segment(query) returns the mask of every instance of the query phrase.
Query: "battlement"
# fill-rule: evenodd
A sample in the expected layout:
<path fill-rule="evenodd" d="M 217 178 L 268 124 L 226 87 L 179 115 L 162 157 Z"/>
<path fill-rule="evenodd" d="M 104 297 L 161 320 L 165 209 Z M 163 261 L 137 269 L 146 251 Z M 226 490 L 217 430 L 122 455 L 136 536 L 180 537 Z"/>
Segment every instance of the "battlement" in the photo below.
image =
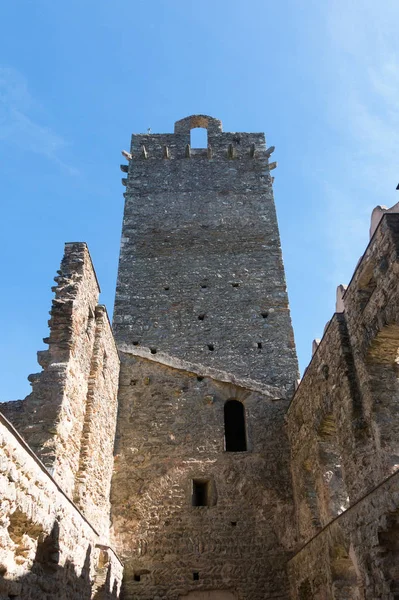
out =
<path fill-rule="evenodd" d="M 203 159 L 223 161 L 227 162 L 231 160 L 263 160 L 266 169 L 272 170 L 277 164 L 268 162 L 274 148 L 266 149 L 265 137 L 263 133 L 231 132 L 223 132 L 221 121 L 205 115 L 194 115 L 175 122 L 174 133 L 157 134 L 149 133 L 132 135 L 130 152 L 123 155 L 130 160 L 134 169 L 133 163 L 143 161 L 159 161 L 197 159 Z M 202 148 L 191 147 L 190 138 L 191 130 L 195 128 L 203 128 L 207 130 L 207 142 L 206 147 Z M 129 172 L 127 165 L 121 165 L 121 171 Z"/>

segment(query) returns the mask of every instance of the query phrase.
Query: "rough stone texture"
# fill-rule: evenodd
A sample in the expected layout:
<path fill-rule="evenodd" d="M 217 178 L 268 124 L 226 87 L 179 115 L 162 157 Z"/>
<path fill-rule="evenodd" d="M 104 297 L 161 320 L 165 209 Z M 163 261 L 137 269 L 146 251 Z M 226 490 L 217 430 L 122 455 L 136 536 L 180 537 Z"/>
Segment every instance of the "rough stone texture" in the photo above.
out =
<path fill-rule="evenodd" d="M 100 536 L 74 505 L 6 419 L 0 414 L 0 599 L 17 598 L 35 600 L 49 599 L 68 600 L 94 599 L 98 600 L 118 598 L 122 576 L 122 565 L 112 549 L 100 543 Z"/>
<path fill-rule="evenodd" d="M 233 593 L 239 599 L 274 598 L 288 598 L 286 566 L 289 547 L 289 531 L 293 519 L 288 446 L 283 426 L 286 402 L 272 400 L 250 390 L 165 366 L 132 355 L 122 354 L 118 424 L 115 451 L 115 471 L 112 490 L 112 508 L 113 542 L 124 563 L 124 599 L 152 599 L 156 597 L 176 599 L 194 591 L 215 590 Z M 248 452 L 224 452 L 224 403 L 231 398 L 237 398 L 245 406 Z M 210 480 L 210 507 L 192 506 L 192 480 Z M 193 581 L 193 572 L 198 572 L 200 579 Z"/>
<path fill-rule="evenodd" d="M 290 564 L 292 598 L 301 600 L 306 598 L 333 599 L 357 598 L 395 600 L 399 597 L 399 529 L 398 516 L 399 488 L 396 473 L 399 466 L 399 390 L 397 365 L 399 345 L 399 215 L 386 213 L 381 219 L 340 303 L 343 312 L 334 314 L 293 398 L 287 414 L 288 432 L 291 444 L 291 462 L 296 510 L 296 530 L 298 551 Z"/>
<path fill-rule="evenodd" d="M 292 600 L 316 599 L 321 600 L 397 600 L 399 592 L 399 473 L 395 473 L 324 529 L 289 562 Z"/>
<path fill-rule="evenodd" d="M 43 462 L 63 489 L 89 517 L 92 524 L 100 530 L 106 542 L 109 530 L 109 493 L 113 462 L 112 455 L 116 422 L 119 360 L 105 308 L 98 304 L 99 288 L 86 243 L 71 243 L 65 245 L 65 253 L 56 279 L 57 284 L 51 312 L 50 335 L 45 341 L 49 344 L 49 350 L 38 352 L 38 358 L 43 370 L 40 374 L 29 376 L 34 390 L 24 401 L 0 404 L 0 409 L 13 423 L 32 449 Z"/>
<path fill-rule="evenodd" d="M 263 133 L 223 133 L 220 121 L 206 116 L 198 115 L 176 122 L 174 134 L 132 135 L 131 155 L 126 182 L 125 207 L 118 280 L 113 325 L 118 347 L 129 353 L 156 357 L 157 361 L 195 371 L 212 369 L 212 377 L 234 381 L 245 386 L 284 391 L 291 390 L 297 375 L 297 363 L 287 296 L 265 139 Z M 208 149 L 190 149 L 190 129 L 194 127 L 206 127 L 208 131 Z"/>

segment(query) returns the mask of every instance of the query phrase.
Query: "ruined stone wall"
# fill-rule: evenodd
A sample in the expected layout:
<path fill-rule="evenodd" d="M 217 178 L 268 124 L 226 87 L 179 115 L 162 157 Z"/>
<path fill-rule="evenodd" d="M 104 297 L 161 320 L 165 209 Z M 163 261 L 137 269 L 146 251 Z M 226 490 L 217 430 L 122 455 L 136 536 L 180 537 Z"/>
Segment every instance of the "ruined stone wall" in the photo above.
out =
<path fill-rule="evenodd" d="M 0 409 L 10 420 L 32 449 L 43 462 L 68 496 L 74 500 L 107 541 L 109 526 L 109 493 L 113 461 L 113 447 L 117 409 L 117 392 L 119 368 L 119 360 L 105 308 L 98 305 L 99 287 L 87 247 L 85 243 L 70 243 L 65 245 L 65 253 L 56 279 L 55 296 L 52 304 L 49 337 L 43 340 L 49 344 L 49 349 L 38 353 L 39 362 L 43 369 L 41 373 L 31 376 L 32 392 L 23 402 L 1 404 Z"/>
<path fill-rule="evenodd" d="M 291 586 L 291 599 L 296 600 L 318 599 L 323 600 L 395 600 L 399 592 L 399 475 L 397 472 L 331 523 L 294 556 L 289 563 L 289 570 Z"/>
<path fill-rule="evenodd" d="M 263 133 L 223 133 L 220 121 L 197 114 L 176 123 L 174 134 L 141 134 L 132 136 L 131 157 L 127 171 L 124 215 L 118 280 L 113 324 L 118 347 L 127 352 L 144 356 L 156 355 L 158 361 L 190 370 L 206 369 L 212 377 L 251 387 L 277 387 L 283 392 L 291 389 L 297 374 L 297 363 L 286 290 L 270 172 L 269 155 Z M 208 132 L 208 148 L 190 149 L 190 130 L 194 127 L 206 127 Z"/>
<path fill-rule="evenodd" d="M 394 599 L 399 591 L 399 572 L 392 567 L 390 576 L 381 574 L 382 553 L 396 552 L 397 542 L 387 539 L 399 534 L 396 515 L 398 495 L 397 478 L 386 479 L 399 467 L 398 449 L 399 385 L 397 366 L 399 343 L 399 295 L 398 286 L 399 260 L 399 214 L 385 214 L 381 220 L 365 253 L 357 267 L 340 305 L 341 312 L 335 314 L 328 325 L 289 407 L 286 418 L 291 448 L 291 463 L 296 511 L 297 553 L 291 564 L 292 597 L 302 600 L 306 598 L 375 598 Z M 389 551 L 377 547 L 377 528 L 390 521 L 395 534 L 386 534 Z"/>
<path fill-rule="evenodd" d="M 50 597 L 59 600 L 79 600 L 92 598 L 97 600 L 118 599 L 122 575 L 122 565 L 112 549 L 102 545 L 99 534 L 70 501 L 44 467 L 9 423 L 0 414 L 0 597 L 37 600 Z"/>
<path fill-rule="evenodd" d="M 119 399 L 119 412 L 115 452 L 115 471 L 112 488 L 112 516 L 113 542 L 125 565 L 123 596 L 126 600 L 162 598 L 176 599 L 193 593 L 193 598 L 212 597 L 210 590 L 219 598 L 240 599 L 288 598 L 286 565 L 290 550 L 289 533 L 293 520 L 288 447 L 283 425 L 286 402 L 239 386 L 168 367 L 149 360 L 122 353 Z M 224 407 L 226 401 L 234 398 L 241 402 L 245 408 L 247 451 L 225 452 Z M 209 506 L 192 506 L 193 480 L 209 482 Z"/>

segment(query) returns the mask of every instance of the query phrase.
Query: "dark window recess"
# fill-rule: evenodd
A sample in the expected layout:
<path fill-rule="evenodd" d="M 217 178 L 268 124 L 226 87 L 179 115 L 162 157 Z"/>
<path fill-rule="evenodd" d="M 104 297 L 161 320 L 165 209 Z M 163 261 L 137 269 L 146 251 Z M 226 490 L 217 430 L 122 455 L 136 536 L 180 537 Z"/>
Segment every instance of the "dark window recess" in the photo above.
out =
<path fill-rule="evenodd" d="M 201 288 L 204 289 L 208 287 L 207 284 L 201 284 Z"/>
<path fill-rule="evenodd" d="M 135 346 L 139 345 L 139 342 L 138 341 L 134 341 L 131 343 Z"/>
<path fill-rule="evenodd" d="M 165 286 L 164 289 L 165 291 L 169 291 L 170 287 L 169 289 L 169 286 Z"/>
<path fill-rule="evenodd" d="M 241 285 L 237 282 L 233 282 L 235 283 L 232 283 L 232 287 L 235 288 L 237 288 Z"/>
<path fill-rule="evenodd" d="M 224 410 L 225 438 L 225 450 L 231 452 L 238 452 L 247 450 L 244 407 L 242 403 L 236 400 L 229 400 L 225 403 Z"/>
<path fill-rule="evenodd" d="M 262 344 L 263 343 L 259 342 L 257 344 L 258 349 L 262 349 Z"/>
<path fill-rule="evenodd" d="M 193 579 L 194 581 L 198 581 L 199 579 L 199 572 L 193 572 Z"/>
<path fill-rule="evenodd" d="M 197 381 L 203 381 L 204 377 L 201 376 L 197 376 Z"/>
<path fill-rule="evenodd" d="M 209 480 L 200 480 L 194 479 L 192 483 L 193 488 L 192 499 L 192 506 L 198 506 L 196 507 L 205 506 L 209 506 Z"/>
<path fill-rule="evenodd" d="M 231 524 L 231 526 L 236 527 L 237 526 L 237 522 L 236 521 L 232 521 Z"/>
<path fill-rule="evenodd" d="M 155 354 L 157 353 L 157 349 L 155 348 L 150 348 L 150 350 L 151 354 Z"/>
<path fill-rule="evenodd" d="M 214 349 L 214 345 L 212 344 L 208 344 L 208 349 L 211 351 L 215 350 Z"/>
<path fill-rule="evenodd" d="M 262 318 L 266 319 L 268 316 L 268 312 L 262 312 L 261 314 Z"/>
<path fill-rule="evenodd" d="M 141 578 L 140 574 L 134 574 L 134 581 L 139 582 L 140 582 Z"/>
<path fill-rule="evenodd" d="M 202 313 L 198 315 L 198 319 L 202 321 L 204 320 L 205 316 L 205 315 L 206 314 Z"/>

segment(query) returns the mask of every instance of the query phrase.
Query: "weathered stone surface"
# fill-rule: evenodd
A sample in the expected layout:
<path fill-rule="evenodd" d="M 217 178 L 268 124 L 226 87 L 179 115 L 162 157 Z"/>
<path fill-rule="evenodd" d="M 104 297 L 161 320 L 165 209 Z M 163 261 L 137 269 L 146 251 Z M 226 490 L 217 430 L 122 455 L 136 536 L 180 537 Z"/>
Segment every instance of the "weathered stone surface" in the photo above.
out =
<path fill-rule="evenodd" d="M 399 520 L 399 490 L 397 472 L 399 465 L 399 390 L 397 365 L 399 346 L 399 214 L 388 213 L 383 216 L 364 255 L 358 265 L 340 304 L 341 311 L 333 316 L 288 409 L 287 422 L 291 448 L 291 462 L 296 510 L 297 553 L 290 563 L 291 598 L 301 600 L 305 598 L 336 599 L 356 598 L 393 600 L 399 595 Z"/>
<path fill-rule="evenodd" d="M 50 326 L 49 349 L 39 353 L 39 361 L 43 368 L 42 372 L 30 378 L 34 390 L 24 401 L 0 404 L 0 410 L 10 419 L 68 496 L 73 499 L 107 541 L 109 529 L 109 493 L 113 462 L 112 454 L 117 414 L 117 392 L 119 369 L 119 359 L 105 308 L 98 304 L 99 288 L 86 243 L 70 243 L 65 245 L 65 253 L 56 280 L 57 284 L 51 312 Z"/>
<path fill-rule="evenodd" d="M 173 134 L 133 135 L 127 185 L 118 280 L 113 324 L 118 346 L 131 353 L 154 354 L 159 362 L 184 361 L 196 365 L 196 369 L 211 368 L 238 379 L 279 388 L 281 393 L 291 390 L 297 375 L 297 365 L 286 288 L 264 133 L 222 133 L 220 120 L 198 115 L 177 122 Z M 185 151 L 190 142 L 190 128 L 199 126 L 207 127 L 211 158 L 207 149 L 190 149 L 190 159 Z M 164 156 L 164 146 L 169 148 L 169 159 Z M 146 147 L 147 157 L 143 158 L 142 147 Z M 257 150 L 251 155 L 252 144 Z"/>
<path fill-rule="evenodd" d="M 113 542 L 125 565 L 124 598 L 152 599 L 158 597 L 175 599 L 195 590 L 233 590 L 237 597 L 251 599 L 273 597 L 288 598 L 285 566 L 289 555 L 289 532 L 293 519 L 288 460 L 289 454 L 283 424 L 286 401 L 274 401 L 248 389 L 178 370 L 127 354 L 122 354 L 117 435 L 115 449 L 115 471 L 111 495 L 112 508 Z M 248 452 L 226 452 L 224 434 L 224 404 L 231 398 L 237 398 L 245 407 Z M 192 506 L 192 480 L 208 480 L 212 489 L 210 506 Z M 196 571 L 200 579 L 192 580 Z"/>
<path fill-rule="evenodd" d="M 0 414 L 0 598 L 16 598 L 37 600 L 45 598 L 56 598 L 60 600 L 103 599 L 118 598 L 122 575 L 122 565 L 112 549 L 101 545 L 99 534 L 73 504 L 9 423 Z M 102 576 L 105 568 L 107 576 Z"/>

